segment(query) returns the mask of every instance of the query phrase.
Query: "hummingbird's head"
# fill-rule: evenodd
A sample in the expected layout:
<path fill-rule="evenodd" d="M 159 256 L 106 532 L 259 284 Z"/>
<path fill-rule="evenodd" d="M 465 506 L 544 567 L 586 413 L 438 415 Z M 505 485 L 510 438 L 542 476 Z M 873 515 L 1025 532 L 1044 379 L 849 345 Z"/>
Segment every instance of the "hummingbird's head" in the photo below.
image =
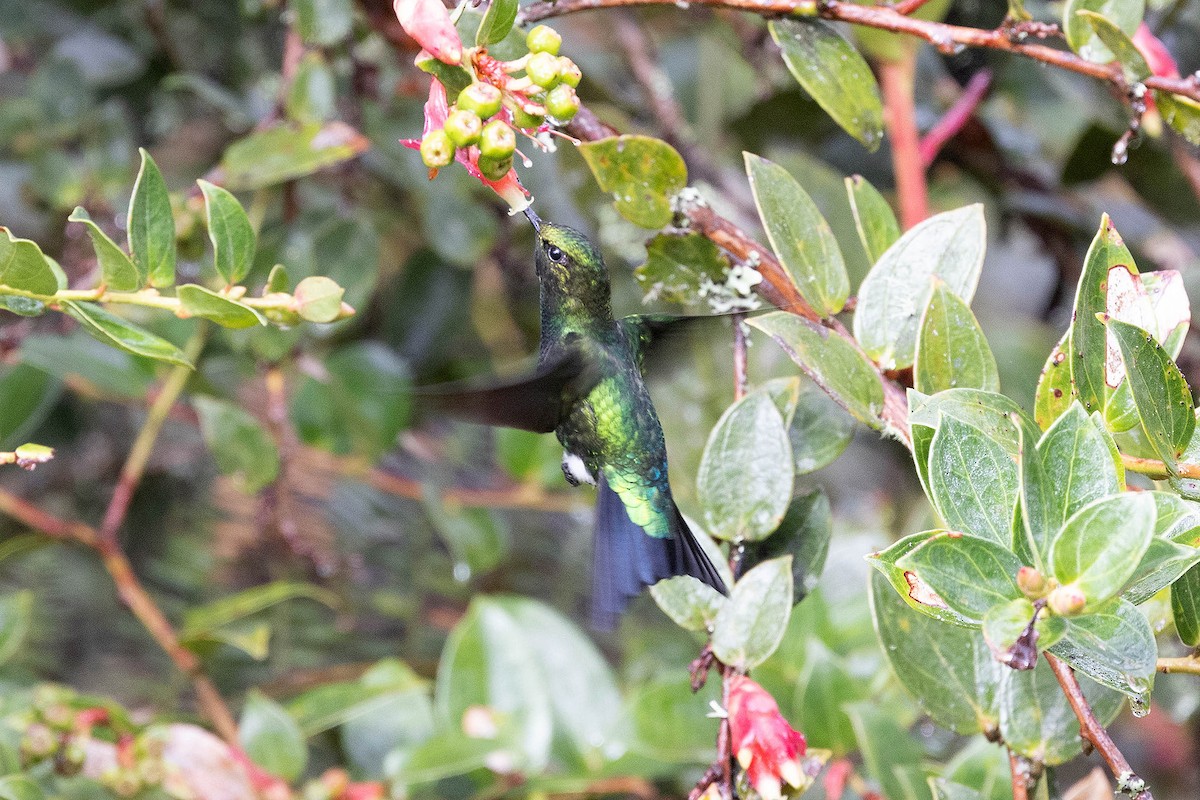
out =
<path fill-rule="evenodd" d="M 533 225 L 537 236 L 535 259 L 539 279 L 547 289 L 556 289 L 568 296 L 589 305 L 600 302 L 607 307 L 609 302 L 610 290 L 607 269 L 598 248 L 583 234 L 571 228 L 543 221 L 528 208 L 525 213 Z"/>

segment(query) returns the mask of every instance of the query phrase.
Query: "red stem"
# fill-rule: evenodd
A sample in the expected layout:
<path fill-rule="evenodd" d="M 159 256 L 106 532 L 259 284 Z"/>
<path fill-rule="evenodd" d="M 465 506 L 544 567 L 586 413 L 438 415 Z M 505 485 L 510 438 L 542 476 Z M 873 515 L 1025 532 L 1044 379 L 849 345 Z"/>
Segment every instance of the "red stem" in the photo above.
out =
<path fill-rule="evenodd" d="M 953 105 L 919 142 L 919 153 L 923 167 L 928 168 L 941 150 L 969 121 L 987 94 L 992 82 L 993 75 L 990 69 L 983 69 L 973 75 L 959 98 Z"/>
<path fill-rule="evenodd" d="M 906 230 L 929 217 L 928 194 L 924 164 L 920 150 L 920 142 L 915 120 L 914 92 L 916 52 L 909 49 L 903 58 L 879 62 L 878 69 L 886 124 L 888 129 L 901 223 Z"/>

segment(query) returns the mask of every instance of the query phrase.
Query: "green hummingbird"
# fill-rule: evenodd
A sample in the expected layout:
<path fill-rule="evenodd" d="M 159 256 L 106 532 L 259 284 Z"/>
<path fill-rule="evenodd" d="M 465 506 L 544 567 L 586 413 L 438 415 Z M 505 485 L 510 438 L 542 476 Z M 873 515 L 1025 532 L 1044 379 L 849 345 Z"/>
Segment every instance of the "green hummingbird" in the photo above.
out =
<path fill-rule="evenodd" d="M 538 366 L 533 374 L 509 381 L 466 389 L 448 388 L 436 392 L 441 408 L 470 421 L 543 433 L 554 431 L 564 450 L 562 469 L 569 484 L 587 483 L 598 487 L 593 564 L 592 624 L 599 629 L 611 629 L 630 600 L 659 579 L 688 574 L 725 593 L 725 584 L 681 514 L 670 491 L 664 434 L 641 373 L 646 346 L 661 320 L 638 316 L 613 319 L 608 271 L 599 251 L 587 237 L 572 228 L 541 221 L 531 209 L 525 212 L 536 232 L 535 266 L 540 286 L 541 327 Z"/>

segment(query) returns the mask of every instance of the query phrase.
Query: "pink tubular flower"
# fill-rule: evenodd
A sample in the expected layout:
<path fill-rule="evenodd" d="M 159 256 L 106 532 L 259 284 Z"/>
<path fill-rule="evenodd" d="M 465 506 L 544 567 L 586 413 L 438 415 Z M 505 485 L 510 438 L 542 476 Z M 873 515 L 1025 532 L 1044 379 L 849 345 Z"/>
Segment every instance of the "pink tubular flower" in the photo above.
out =
<path fill-rule="evenodd" d="M 462 61 L 463 49 L 461 40 L 449 16 L 449 12 L 440 0 L 394 0 L 394 11 L 405 32 L 434 57 L 447 64 L 458 64 Z"/>
<path fill-rule="evenodd" d="M 810 782 L 800 758 L 807 751 L 804 735 L 792 728 L 782 715 L 774 698 L 756 682 L 745 676 L 733 676 L 728 683 L 728 715 L 732 750 L 754 789 L 765 800 L 780 800 L 784 783 L 795 789 L 803 788 Z"/>
<path fill-rule="evenodd" d="M 532 202 L 532 197 L 519 181 L 515 168 L 511 170 L 498 181 L 492 181 L 483 176 L 478 166 L 478 147 L 473 146 L 469 148 L 457 148 L 454 158 L 465 167 L 468 173 L 490 188 L 510 206 L 510 214 L 515 214 L 530 206 Z M 449 114 L 448 103 L 445 88 L 435 77 L 431 82 L 429 96 L 424 108 L 424 124 L 423 133 L 442 128 Z M 420 141 L 412 139 L 400 140 L 403 145 L 412 149 L 420 150 Z M 497 117 L 508 119 L 509 112 L 505 108 Z M 437 171 L 430 171 L 432 177 Z"/>
<path fill-rule="evenodd" d="M 1179 78 L 1180 74 L 1176 63 L 1171 54 L 1163 44 L 1151 31 L 1143 21 L 1132 38 L 1134 44 L 1144 57 L 1153 74 L 1160 77 Z"/>

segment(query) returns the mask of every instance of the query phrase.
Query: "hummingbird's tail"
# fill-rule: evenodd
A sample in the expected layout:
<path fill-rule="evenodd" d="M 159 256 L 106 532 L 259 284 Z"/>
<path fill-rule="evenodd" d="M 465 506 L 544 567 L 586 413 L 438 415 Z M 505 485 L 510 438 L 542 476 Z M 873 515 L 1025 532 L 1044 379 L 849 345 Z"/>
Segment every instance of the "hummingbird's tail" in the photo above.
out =
<path fill-rule="evenodd" d="M 626 605 L 646 587 L 662 579 L 680 575 L 690 575 L 723 593 L 728 592 L 722 579 L 676 506 L 671 502 L 670 538 L 653 538 L 631 520 L 620 497 L 607 484 L 601 474 L 597 482 L 598 494 L 593 565 L 592 626 L 598 630 L 613 630 Z"/>

